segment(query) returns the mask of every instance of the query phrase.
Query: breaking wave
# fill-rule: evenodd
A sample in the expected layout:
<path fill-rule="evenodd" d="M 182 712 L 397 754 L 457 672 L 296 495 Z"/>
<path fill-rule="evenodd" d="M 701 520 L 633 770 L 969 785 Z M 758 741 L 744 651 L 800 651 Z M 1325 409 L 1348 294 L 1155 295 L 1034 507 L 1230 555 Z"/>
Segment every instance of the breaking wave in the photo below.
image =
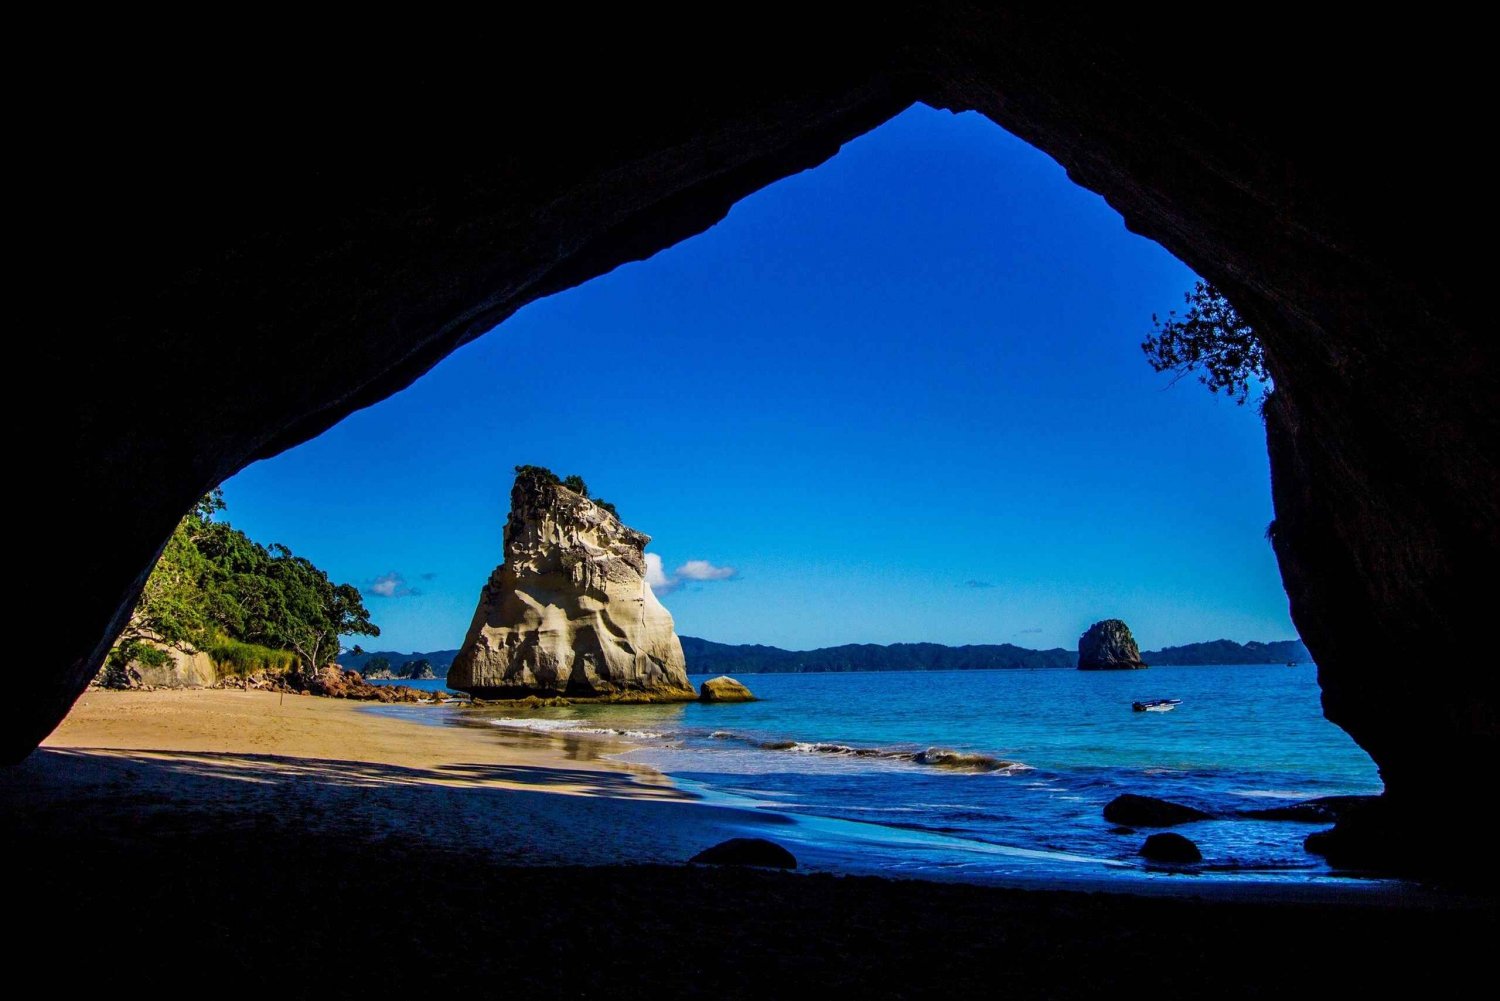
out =
<path fill-rule="evenodd" d="M 621 737 L 633 739 L 648 740 L 666 738 L 668 734 L 655 731 L 593 726 L 584 721 L 569 719 L 531 719 L 506 717 L 489 720 L 490 725 L 550 734 L 582 734 Z"/>
<path fill-rule="evenodd" d="M 1030 766 L 980 753 L 966 752 L 934 747 L 923 750 L 896 748 L 865 747 L 829 742 L 811 742 L 788 740 L 756 741 L 719 731 L 713 735 L 719 739 L 737 739 L 763 750 L 887 760 L 968 772 L 1010 772 L 1028 770 Z"/>

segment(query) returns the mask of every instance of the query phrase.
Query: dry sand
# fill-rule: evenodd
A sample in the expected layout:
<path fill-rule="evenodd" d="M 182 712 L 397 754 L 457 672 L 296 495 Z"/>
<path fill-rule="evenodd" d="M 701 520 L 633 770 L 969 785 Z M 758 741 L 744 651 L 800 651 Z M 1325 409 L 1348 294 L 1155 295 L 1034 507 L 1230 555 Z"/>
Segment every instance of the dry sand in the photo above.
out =
<path fill-rule="evenodd" d="M 240 825 L 301 829 L 381 841 L 419 836 L 432 847 L 501 863 L 556 864 L 684 861 L 703 848 L 751 829 L 784 822 L 779 816 L 703 805 L 653 770 L 606 759 L 625 746 L 596 739 L 515 732 L 478 722 L 462 726 L 462 710 L 445 706 L 372 707 L 366 703 L 259 692 L 190 690 L 142 692 L 89 692 L 10 782 L 25 784 L 28 810 L 66 810 L 83 799 L 102 815 L 116 815 L 128 840 L 140 824 L 201 824 L 205 812 Z"/>
<path fill-rule="evenodd" d="M 457 721 L 460 710 L 449 706 L 403 705 L 375 710 L 371 703 L 253 691 L 213 690 L 162 690 L 147 692 L 88 691 L 43 746 L 89 752 L 126 751 L 139 760 L 239 762 L 247 770 L 284 769 L 305 771 L 314 760 L 337 772 L 337 762 L 390 766 L 391 781 L 501 788 L 535 787 L 526 777 L 528 769 L 562 767 L 568 778 L 547 783 L 548 791 L 563 794 L 605 794 L 615 796 L 684 798 L 658 772 L 603 760 L 618 747 L 602 742 L 511 735 L 497 728 L 433 725 L 435 720 Z"/>

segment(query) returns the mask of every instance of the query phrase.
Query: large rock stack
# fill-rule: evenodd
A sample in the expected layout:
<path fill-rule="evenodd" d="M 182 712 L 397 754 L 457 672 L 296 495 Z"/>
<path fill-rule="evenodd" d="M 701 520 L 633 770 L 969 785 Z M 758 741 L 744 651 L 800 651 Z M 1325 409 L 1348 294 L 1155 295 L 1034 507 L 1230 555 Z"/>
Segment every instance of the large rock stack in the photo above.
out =
<path fill-rule="evenodd" d="M 687 679 L 684 655 L 670 616 L 645 580 L 644 548 L 651 538 L 624 525 L 612 511 L 564 485 L 544 469 L 522 467 L 511 492 L 511 510 L 504 532 L 504 560 L 484 587 L 468 635 L 448 674 L 448 685 L 482 698 L 520 698 L 532 695 L 589 698 L 693 699 L 697 696 Z"/>
<path fill-rule="evenodd" d="M 1078 670 L 1089 670 L 1140 669 L 1148 666 L 1142 661 L 1138 646 L 1125 622 L 1118 619 L 1107 619 L 1095 623 L 1081 635 L 1079 642 Z"/>

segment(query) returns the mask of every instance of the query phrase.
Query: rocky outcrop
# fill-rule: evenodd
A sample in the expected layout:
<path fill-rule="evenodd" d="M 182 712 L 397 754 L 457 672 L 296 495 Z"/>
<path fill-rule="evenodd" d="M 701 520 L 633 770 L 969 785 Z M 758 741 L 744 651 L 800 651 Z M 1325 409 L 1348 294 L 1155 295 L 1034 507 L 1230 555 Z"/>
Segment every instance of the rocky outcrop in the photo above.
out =
<path fill-rule="evenodd" d="M 94 683 L 104 687 L 138 689 L 179 688 L 211 688 L 220 680 L 220 672 L 210 656 L 189 646 L 181 646 L 144 638 L 143 643 L 166 657 L 159 662 L 148 662 L 139 658 L 101 671 Z"/>
<path fill-rule="evenodd" d="M 220 678 L 219 670 L 207 653 L 196 650 L 187 650 L 172 646 L 164 646 L 170 660 L 160 666 L 136 665 L 141 683 L 148 687 L 185 688 L 201 688 L 213 686 Z"/>
<path fill-rule="evenodd" d="M 624 695 L 666 700 L 688 700 L 698 697 L 687 680 L 684 657 L 670 616 L 645 580 L 644 548 L 650 537 L 624 525 L 613 513 L 560 483 L 544 471 L 527 467 L 517 474 L 511 494 L 511 511 L 504 530 L 504 560 L 484 587 L 465 641 L 449 670 L 448 685 L 486 699 L 512 699 L 535 695 L 562 695 L 572 698 L 605 698 Z"/>
<path fill-rule="evenodd" d="M 713 703 L 757 701 L 755 697 L 745 685 L 728 676 L 720 676 L 706 680 L 700 684 L 699 697 L 701 701 Z"/>
<path fill-rule="evenodd" d="M 1150 861 L 1172 865 L 1196 864 L 1204 860 L 1200 850 L 1194 842 L 1182 835 L 1171 832 L 1165 832 L 1149 835 L 1137 854 Z"/>
<path fill-rule="evenodd" d="M 1493 612 L 1487 581 L 1500 561 L 1500 371 L 1482 255 L 1452 232 L 1492 183 L 1486 158 L 1435 154 L 1431 142 L 1389 143 L 1390 122 L 1458 143 L 1486 118 L 1484 32 L 1462 32 L 1431 8 L 1365 27 L 1368 44 L 1347 46 L 1338 12 L 1304 11 L 1295 32 L 1241 4 L 1181 15 L 1139 6 L 936 3 L 865 16 L 805 20 L 794 34 L 756 7 L 735 8 L 735 37 L 695 43 L 659 31 L 596 46 L 565 20 L 527 34 L 569 46 L 569 87 L 554 87 L 555 53 L 495 65 L 457 40 L 424 56 L 407 37 L 389 43 L 411 72 L 381 75 L 362 62 L 382 46 L 326 47 L 270 80 L 223 59 L 190 66 L 194 94 L 215 113 L 157 98 L 182 72 L 180 52 L 144 45 L 101 47 L 79 61 L 67 130 L 43 115 L 22 121 L 16 144 L 49 152 L 22 165 L 34 206 L 16 238 L 28 250 L 20 281 L 43 314 L 40 352 L 21 353 L 28 388 L 69 404 L 38 427 L 34 479 L 51 487 L 20 498 L 22 520 L 56 543 L 30 593 L 70 596 L 65 622 L 7 704 L 0 755 L 15 761 L 38 745 L 97 671 L 174 524 L 206 489 L 395 392 L 526 304 L 662 250 L 716 223 L 739 198 L 819 162 L 915 101 L 982 114 L 1043 151 L 1120 213 L 1129 229 L 1157 242 L 1227 294 L 1258 332 L 1277 388 L 1265 410 L 1276 521 L 1271 534 L 1297 629 L 1318 664 L 1325 711 L 1380 763 L 1395 817 L 1463 797 L 1488 803 L 1500 750 L 1500 699 L 1490 664 L 1472 656 L 1474 627 Z M 559 414 L 595 371 L 571 366 L 556 388 Z M 489 125 L 495 93 L 528 95 L 500 130 Z M 364 80 L 360 101 L 338 101 L 341 129 L 328 129 L 328 110 L 348 78 Z M 432 157 L 432 135 L 461 138 L 464 157 Z M 247 127 L 274 120 L 280 142 L 246 144 Z M 1276 65 L 1250 88 L 1224 65 Z M 62 331 L 81 315 L 94 333 L 85 352 Z M 535 378 L 551 357 L 519 359 L 509 378 Z M 146 126 L 119 107 L 158 108 Z M 318 171 L 287 169 L 287 147 Z M 1479 812 L 1448 827 L 1488 829 Z M 132 150 L 102 162 L 98 148 Z"/>
<path fill-rule="evenodd" d="M 451 696 L 448 692 L 420 690 L 401 685 L 372 685 L 358 672 L 342 670 L 338 665 L 328 665 L 310 677 L 295 673 L 258 673 L 244 677 L 230 674 L 213 687 L 224 689 L 248 691 L 263 691 L 385 703 L 415 703 L 446 702 Z"/>
<path fill-rule="evenodd" d="M 436 680 L 437 676 L 431 664 L 426 659 L 404 663 L 395 667 L 386 666 L 359 672 L 368 680 Z"/>
<path fill-rule="evenodd" d="M 1210 819 L 1211 815 L 1195 808 L 1154 797 L 1131 794 L 1121 794 L 1104 806 L 1103 817 L 1113 824 L 1136 827 L 1166 827 L 1199 820 Z"/>
<path fill-rule="evenodd" d="M 1118 619 L 1107 619 L 1095 623 L 1080 636 L 1078 647 L 1078 670 L 1140 669 L 1147 666 L 1141 659 L 1139 649 L 1126 623 Z"/>
<path fill-rule="evenodd" d="M 301 690 L 326 697 L 387 703 L 440 701 L 446 697 L 445 692 L 428 692 L 399 685 L 372 685 L 357 672 L 343 670 L 336 665 L 329 665 L 299 686 Z M 289 679 L 294 685 L 300 680 L 300 676 L 293 675 Z"/>
<path fill-rule="evenodd" d="M 704 850 L 692 857 L 688 862 L 696 864 L 726 865 L 792 869 L 797 867 L 796 859 L 788 850 L 776 843 L 763 838 L 734 838 Z"/>

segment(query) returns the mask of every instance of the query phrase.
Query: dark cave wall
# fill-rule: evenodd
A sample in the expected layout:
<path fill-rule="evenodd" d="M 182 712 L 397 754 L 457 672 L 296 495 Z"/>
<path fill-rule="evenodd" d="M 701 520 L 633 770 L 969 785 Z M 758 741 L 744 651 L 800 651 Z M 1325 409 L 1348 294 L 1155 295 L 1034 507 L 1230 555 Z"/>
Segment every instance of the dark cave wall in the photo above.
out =
<path fill-rule="evenodd" d="M 1479 112 L 1478 34 L 1432 20 L 1361 24 L 1356 46 L 1343 19 L 1224 7 L 1183 22 L 1166 14 L 940 3 L 854 22 L 820 23 L 746 10 L 732 34 L 688 51 L 648 23 L 513 25 L 502 51 L 449 31 L 439 51 L 421 31 L 386 40 L 411 58 L 396 62 L 380 47 L 324 49 L 305 37 L 275 67 L 211 51 L 189 66 L 176 54 L 153 60 L 94 52 L 92 99 L 69 107 L 69 132 L 32 155 L 32 295 L 61 307 L 40 352 L 43 387 L 68 403 L 61 430 L 45 438 L 38 470 L 63 489 L 38 524 L 75 527 L 37 593 L 79 595 L 3 730 L 8 758 L 22 757 L 55 724 L 94 671 L 159 544 L 193 498 L 246 464 L 312 437 L 351 411 L 384 398 L 520 307 L 712 226 L 739 197 L 826 157 L 915 100 L 984 114 L 1050 154 L 1126 219 L 1226 290 L 1261 331 L 1279 390 L 1267 417 L 1280 559 L 1296 624 L 1318 662 L 1328 713 L 1376 757 L 1394 794 L 1432 788 L 1436 761 L 1486 787 L 1495 749 L 1494 674 L 1465 660 L 1460 638 L 1479 620 L 1482 594 L 1460 583 L 1497 557 L 1497 385 L 1493 339 L 1478 332 L 1479 263 L 1456 233 L 1473 220 L 1488 182 L 1464 147 Z M 1406 701 L 1433 681 L 1442 669 L 1440 708 L 1416 720 Z M 50 124 L 32 107 L 21 128 Z"/>

